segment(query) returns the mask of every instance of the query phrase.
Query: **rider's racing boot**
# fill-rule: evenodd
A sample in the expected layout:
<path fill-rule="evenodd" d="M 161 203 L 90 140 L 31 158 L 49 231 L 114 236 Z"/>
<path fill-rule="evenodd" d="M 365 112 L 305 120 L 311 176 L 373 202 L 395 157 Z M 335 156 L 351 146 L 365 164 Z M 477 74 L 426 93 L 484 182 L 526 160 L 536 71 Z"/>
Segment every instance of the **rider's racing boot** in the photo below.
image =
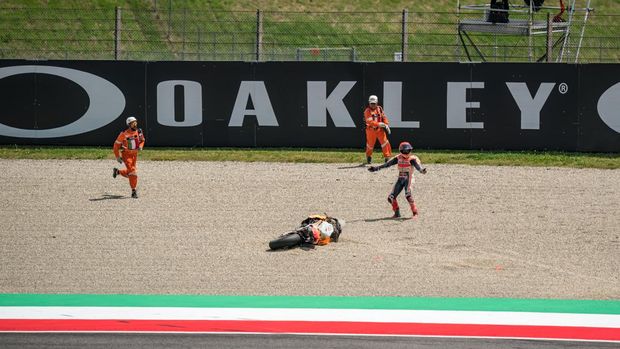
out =
<path fill-rule="evenodd" d="M 400 218 L 401 216 L 399 209 L 398 209 L 394 211 L 394 215 L 390 218 Z"/>
<path fill-rule="evenodd" d="M 418 210 L 416 205 L 415 202 L 411 202 L 410 205 L 412 213 L 414 217 L 418 215 Z"/>

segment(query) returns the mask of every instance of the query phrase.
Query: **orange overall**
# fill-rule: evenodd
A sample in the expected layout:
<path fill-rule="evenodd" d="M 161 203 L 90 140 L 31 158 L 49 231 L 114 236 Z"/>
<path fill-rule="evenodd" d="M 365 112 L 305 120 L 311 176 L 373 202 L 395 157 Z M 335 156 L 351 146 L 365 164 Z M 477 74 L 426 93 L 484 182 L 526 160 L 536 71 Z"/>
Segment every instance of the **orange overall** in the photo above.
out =
<path fill-rule="evenodd" d="M 386 131 L 378 125 L 382 123 L 389 125 L 389 121 L 386 116 L 381 106 L 377 105 L 374 110 L 369 107 L 366 108 L 364 112 L 364 118 L 366 126 L 366 156 L 371 158 L 374 146 L 377 140 L 379 141 L 382 151 L 384 157 L 388 159 L 391 155 L 391 146 L 387 138 Z"/>
<path fill-rule="evenodd" d="M 114 143 L 113 151 L 116 158 L 121 156 L 126 168 L 118 171 L 119 174 L 129 179 L 131 189 L 136 189 L 138 180 L 136 163 L 138 151 L 143 149 L 145 141 L 144 135 L 140 129 L 135 130 L 128 128 L 120 133 Z"/>

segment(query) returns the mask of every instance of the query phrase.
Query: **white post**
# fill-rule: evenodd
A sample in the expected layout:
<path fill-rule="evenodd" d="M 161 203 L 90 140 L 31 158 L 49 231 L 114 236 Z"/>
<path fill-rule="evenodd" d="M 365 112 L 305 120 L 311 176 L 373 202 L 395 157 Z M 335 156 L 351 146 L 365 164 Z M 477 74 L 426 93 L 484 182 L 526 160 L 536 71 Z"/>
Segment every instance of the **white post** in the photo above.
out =
<path fill-rule="evenodd" d="M 115 33 L 114 40 L 115 44 L 114 49 L 114 57 L 116 61 L 120 58 L 121 44 L 121 7 L 117 6 L 115 9 Z"/>
<path fill-rule="evenodd" d="M 407 61 L 408 41 L 407 24 L 408 16 L 408 11 L 407 9 L 403 9 L 402 16 L 402 46 L 401 48 L 402 56 L 401 62 L 405 62 Z"/>

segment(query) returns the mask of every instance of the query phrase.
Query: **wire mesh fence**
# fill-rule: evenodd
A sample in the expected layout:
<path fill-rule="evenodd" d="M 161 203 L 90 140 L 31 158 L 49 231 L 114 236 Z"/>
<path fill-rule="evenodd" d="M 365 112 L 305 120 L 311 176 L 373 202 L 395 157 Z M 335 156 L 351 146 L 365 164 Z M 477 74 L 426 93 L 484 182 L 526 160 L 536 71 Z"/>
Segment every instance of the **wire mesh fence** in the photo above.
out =
<path fill-rule="evenodd" d="M 257 11 L 217 11 L 154 6 L 147 8 L 4 8 L 0 7 L 0 59 L 107 59 L 142 60 L 255 61 L 474 61 L 523 62 L 544 61 L 551 47 L 551 61 L 578 62 L 620 62 L 620 13 L 599 13 L 590 10 L 569 8 L 559 20 L 548 22 L 547 12 L 556 17 L 558 10 L 551 8 L 533 12 L 522 6 L 512 6 L 507 23 L 490 20 L 489 6 L 460 8 L 452 12 L 325 12 Z M 551 28 L 551 36 L 546 35 Z"/>

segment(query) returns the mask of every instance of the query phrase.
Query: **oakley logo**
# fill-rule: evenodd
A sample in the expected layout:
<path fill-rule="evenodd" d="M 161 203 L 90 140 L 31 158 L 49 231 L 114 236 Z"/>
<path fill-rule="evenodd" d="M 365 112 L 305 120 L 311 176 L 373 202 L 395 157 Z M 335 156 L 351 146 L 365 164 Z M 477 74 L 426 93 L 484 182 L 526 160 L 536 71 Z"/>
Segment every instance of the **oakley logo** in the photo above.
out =
<path fill-rule="evenodd" d="M 613 130 L 620 133 L 620 82 L 612 86 L 604 92 L 601 96 L 598 101 L 597 108 L 599 115 L 605 124 Z"/>
<path fill-rule="evenodd" d="M 108 124 L 117 118 L 125 108 L 125 99 L 123 94 L 115 85 L 104 79 L 92 74 L 68 68 L 49 66 L 24 65 L 0 68 L 0 79 L 11 76 L 30 73 L 39 74 L 47 74 L 65 78 L 79 85 L 87 94 L 89 98 L 89 106 L 86 112 L 77 120 L 67 125 L 55 128 L 38 130 L 16 128 L 0 123 L 0 135 L 12 137 L 31 138 L 51 138 L 68 136 L 80 134 L 95 130 Z"/>

